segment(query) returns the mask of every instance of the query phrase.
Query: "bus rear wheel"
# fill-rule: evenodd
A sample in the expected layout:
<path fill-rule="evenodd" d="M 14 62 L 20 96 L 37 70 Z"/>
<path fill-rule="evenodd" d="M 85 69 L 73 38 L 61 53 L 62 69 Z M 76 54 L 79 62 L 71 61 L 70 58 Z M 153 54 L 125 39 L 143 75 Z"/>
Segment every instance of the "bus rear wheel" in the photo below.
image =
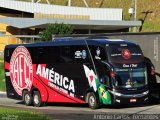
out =
<path fill-rule="evenodd" d="M 95 94 L 96 93 L 91 92 L 89 93 L 88 94 L 88 103 L 90 108 L 92 109 L 96 109 L 100 107 L 100 105 L 98 99 Z"/>
<path fill-rule="evenodd" d="M 23 97 L 22 95 L 23 99 L 23 103 L 24 102 L 26 106 L 30 106 L 32 103 L 32 97 L 30 93 L 26 90 L 24 91 L 23 92 Z"/>
<path fill-rule="evenodd" d="M 33 103 L 35 107 L 39 107 L 42 106 L 41 96 L 40 95 L 39 91 L 34 91 L 33 98 Z"/>

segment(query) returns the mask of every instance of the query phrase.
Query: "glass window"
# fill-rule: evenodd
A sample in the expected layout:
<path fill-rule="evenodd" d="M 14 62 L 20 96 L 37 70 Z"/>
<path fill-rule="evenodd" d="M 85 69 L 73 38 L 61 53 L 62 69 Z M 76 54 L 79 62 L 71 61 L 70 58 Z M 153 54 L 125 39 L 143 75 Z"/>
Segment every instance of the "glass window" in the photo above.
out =
<path fill-rule="evenodd" d="M 115 78 L 115 86 L 118 87 L 128 88 L 135 87 L 141 87 L 147 84 L 146 74 L 146 70 L 144 68 L 141 68 L 137 69 L 131 69 L 133 70 L 129 69 L 115 69 L 116 73 Z"/>
<path fill-rule="evenodd" d="M 0 32 L 0 35 L 6 35 L 6 32 Z"/>
<path fill-rule="evenodd" d="M 47 63 L 48 56 L 47 58 L 48 52 L 48 48 L 46 47 L 38 47 L 34 49 L 34 54 L 35 52 L 34 56 L 35 54 L 34 59 L 35 57 L 35 62 L 39 64 L 40 62 L 40 64 Z"/>
<path fill-rule="evenodd" d="M 97 70 L 99 77 L 99 79 L 100 83 L 106 85 L 106 86 L 110 86 L 111 84 L 110 85 L 109 71 L 106 70 L 105 66 L 103 66 L 99 67 L 99 69 Z"/>
<path fill-rule="evenodd" d="M 127 64 L 132 63 L 138 63 L 142 62 L 143 58 L 143 55 L 141 49 L 140 50 L 139 46 L 112 46 L 110 47 L 109 47 L 108 51 L 108 55 L 109 59 L 113 64 L 116 63 L 123 63 L 121 64 L 126 63 L 126 64 L 129 63 Z"/>
<path fill-rule="evenodd" d="M 105 49 L 103 47 L 99 46 L 89 46 L 89 48 L 90 48 L 93 59 L 95 59 L 106 60 L 106 56 Z"/>
<path fill-rule="evenodd" d="M 73 63 L 74 59 L 74 53 L 73 52 L 74 46 L 62 46 L 61 49 L 60 62 L 65 63 Z"/>
<path fill-rule="evenodd" d="M 78 45 L 76 46 L 74 46 L 74 53 L 73 51 L 74 58 L 74 62 L 77 63 L 88 63 L 90 61 L 91 63 L 90 52 L 89 54 L 87 46 L 83 45 L 79 45 L 81 46 Z"/>
<path fill-rule="evenodd" d="M 48 63 L 56 63 L 60 62 L 60 47 L 58 46 L 49 46 L 48 48 L 48 52 L 45 54 L 48 55 Z"/>

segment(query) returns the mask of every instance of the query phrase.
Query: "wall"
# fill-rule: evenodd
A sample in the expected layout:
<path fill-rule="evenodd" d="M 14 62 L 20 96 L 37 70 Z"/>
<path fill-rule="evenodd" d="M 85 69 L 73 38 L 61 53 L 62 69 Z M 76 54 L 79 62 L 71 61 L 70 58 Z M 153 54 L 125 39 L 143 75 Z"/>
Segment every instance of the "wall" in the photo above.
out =
<path fill-rule="evenodd" d="M 9 29 L 8 25 L 6 24 L 0 23 L 0 33 L 4 33 L 0 35 L 0 51 L 1 53 L 4 49 L 5 45 L 10 44 L 15 44 L 16 43 L 16 39 L 17 38 L 13 37 L 9 39 L 7 39 L 9 38 L 4 36 L 6 35 L 11 35 L 16 32 L 15 31 L 17 32 L 18 31 L 14 29 L 13 31 L 13 29 Z"/>
<path fill-rule="evenodd" d="M 28 12 L 29 13 L 40 13 L 45 15 L 46 14 L 51 14 L 49 15 L 54 16 L 54 14 L 62 15 L 62 16 L 66 15 L 70 15 L 72 16 L 76 15 L 81 16 L 89 16 L 90 20 L 122 20 L 122 9 L 120 8 L 94 8 L 76 7 L 72 7 L 56 5 L 50 5 L 37 3 L 25 2 L 17 1 L 1 0 L 0 5 L 0 7 L 12 9 L 20 11 Z"/>
<path fill-rule="evenodd" d="M 25 29 L 21 29 L 15 28 L 6 24 L 2 23 L 0 23 L 0 52 L 3 52 L 5 45 L 9 44 L 13 44 L 22 43 L 22 39 L 18 38 L 17 38 L 11 35 L 30 35 L 34 34 L 35 29 L 31 29 L 27 28 Z M 0 18 L 9 17 L 22 17 L 22 14 L 17 14 L 19 13 L 14 14 L 6 13 L 0 13 Z M 27 17 L 28 14 L 24 14 L 23 17 Z"/>

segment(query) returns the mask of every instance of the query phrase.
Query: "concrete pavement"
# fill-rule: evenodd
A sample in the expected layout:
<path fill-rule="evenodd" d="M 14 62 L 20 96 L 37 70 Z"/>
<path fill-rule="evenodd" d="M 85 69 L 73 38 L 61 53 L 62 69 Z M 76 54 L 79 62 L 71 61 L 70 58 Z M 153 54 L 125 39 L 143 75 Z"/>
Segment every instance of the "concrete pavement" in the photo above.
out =
<path fill-rule="evenodd" d="M 54 104 L 47 104 L 47 106 L 36 108 L 38 107 L 29 106 L 25 106 L 21 101 L 10 99 L 7 98 L 5 94 L 0 94 L 0 106 L 7 107 L 12 107 L 17 108 L 30 110 L 34 111 L 39 112 L 42 114 L 49 116 L 55 120 L 73 120 L 77 119 L 81 120 L 84 119 L 84 120 L 88 119 L 88 120 L 92 119 L 96 119 L 98 115 L 103 115 L 122 114 L 126 114 L 132 116 L 136 114 L 160 114 L 160 104 L 149 104 L 133 106 L 123 106 L 119 107 L 107 106 L 103 106 L 102 108 L 95 110 L 90 109 L 87 105 L 73 104 Z"/>

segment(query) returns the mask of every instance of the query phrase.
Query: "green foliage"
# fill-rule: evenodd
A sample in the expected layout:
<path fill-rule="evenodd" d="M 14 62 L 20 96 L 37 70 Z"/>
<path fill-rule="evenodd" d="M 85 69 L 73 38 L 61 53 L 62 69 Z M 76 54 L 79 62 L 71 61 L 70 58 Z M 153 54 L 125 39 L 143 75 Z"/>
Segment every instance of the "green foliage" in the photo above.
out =
<path fill-rule="evenodd" d="M 3 59 L 4 58 L 0 57 L 0 91 L 5 91 L 5 83 L 4 70 L 4 66 Z"/>
<path fill-rule="evenodd" d="M 0 119 L 9 120 L 51 120 L 45 116 L 39 114 L 35 112 L 25 111 L 27 110 L 21 110 L 10 108 L 4 108 L 0 107 Z"/>
<path fill-rule="evenodd" d="M 0 57 L 0 61 L 3 62 L 4 58 L 3 60 L 3 57 Z"/>
<path fill-rule="evenodd" d="M 66 24 L 61 23 L 61 24 L 56 23 L 54 24 L 48 24 L 46 29 L 39 32 L 39 34 L 40 38 L 44 41 L 47 41 L 52 40 L 52 35 L 69 35 L 73 33 L 73 30 L 71 26 L 72 25 Z"/>

